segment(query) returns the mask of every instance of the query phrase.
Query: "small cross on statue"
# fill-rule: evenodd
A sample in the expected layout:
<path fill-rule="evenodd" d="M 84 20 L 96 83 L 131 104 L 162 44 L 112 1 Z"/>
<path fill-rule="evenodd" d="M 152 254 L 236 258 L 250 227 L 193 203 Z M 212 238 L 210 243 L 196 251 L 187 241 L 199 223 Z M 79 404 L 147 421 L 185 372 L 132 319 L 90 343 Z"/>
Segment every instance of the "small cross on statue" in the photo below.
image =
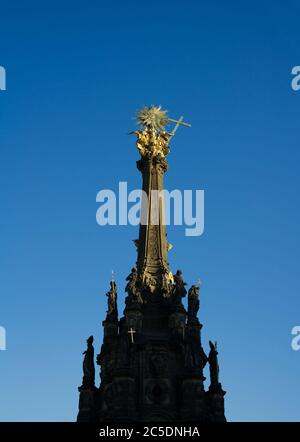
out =
<path fill-rule="evenodd" d="M 131 343 L 134 343 L 134 333 L 136 333 L 136 331 L 132 329 L 132 326 L 129 331 L 128 329 L 128 334 L 132 335 L 131 336 Z"/>
<path fill-rule="evenodd" d="M 167 121 L 171 122 L 176 123 L 175 127 L 174 127 L 172 132 L 170 134 L 170 138 L 174 136 L 180 124 L 181 125 L 188 127 L 192 127 L 190 126 L 192 125 L 185 122 L 183 122 L 183 116 L 182 116 L 178 119 L 180 120 L 176 120 L 171 118 L 167 118 Z"/>

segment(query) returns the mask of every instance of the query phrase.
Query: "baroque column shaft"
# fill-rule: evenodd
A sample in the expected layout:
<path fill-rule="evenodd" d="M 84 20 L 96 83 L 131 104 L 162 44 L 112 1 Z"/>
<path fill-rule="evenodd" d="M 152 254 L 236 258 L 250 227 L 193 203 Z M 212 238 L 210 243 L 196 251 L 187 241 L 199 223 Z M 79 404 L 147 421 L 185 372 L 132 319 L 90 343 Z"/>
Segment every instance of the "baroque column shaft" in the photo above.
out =
<path fill-rule="evenodd" d="M 143 179 L 143 194 L 141 214 L 141 221 L 139 233 L 138 252 L 137 266 L 139 274 L 149 276 L 157 280 L 162 275 L 169 271 L 167 256 L 167 248 L 166 229 L 163 218 L 163 199 L 161 193 L 163 189 L 163 176 L 167 168 L 166 160 L 155 157 L 144 157 L 138 163 L 138 169 L 141 171 Z"/>

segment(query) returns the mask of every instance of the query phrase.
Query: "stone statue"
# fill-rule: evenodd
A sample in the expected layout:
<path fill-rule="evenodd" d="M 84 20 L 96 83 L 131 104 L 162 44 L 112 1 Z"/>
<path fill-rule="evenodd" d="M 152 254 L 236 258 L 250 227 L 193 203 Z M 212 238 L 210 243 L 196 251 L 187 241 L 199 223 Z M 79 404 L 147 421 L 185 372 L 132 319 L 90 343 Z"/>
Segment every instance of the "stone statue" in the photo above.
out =
<path fill-rule="evenodd" d="M 171 296 L 174 283 L 174 277 L 171 271 L 168 270 L 170 269 L 164 269 L 164 272 L 162 276 L 161 287 L 162 293 L 164 298 L 170 298 L 170 296 Z"/>
<path fill-rule="evenodd" d="M 107 317 L 116 317 L 118 316 L 117 305 L 117 288 L 114 279 L 112 279 L 110 283 L 110 289 L 106 294 L 106 295 L 108 298 L 108 304 Z"/>
<path fill-rule="evenodd" d="M 147 275 L 147 273 L 144 277 L 144 286 L 145 290 L 149 291 L 150 293 L 154 293 L 156 289 L 157 285 L 156 281 L 151 275 Z"/>
<path fill-rule="evenodd" d="M 188 295 L 188 322 L 191 323 L 198 323 L 197 313 L 198 313 L 200 305 L 199 296 L 199 286 L 193 285 L 189 288 Z"/>
<path fill-rule="evenodd" d="M 125 291 L 128 292 L 133 290 L 136 284 L 137 278 L 137 270 L 134 266 L 131 270 L 131 273 L 127 276 L 126 281 L 128 281 L 128 282 L 126 286 Z"/>
<path fill-rule="evenodd" d="M 219 371 L 218 358 L 217 343 L 216 341 L 214 345 L 210 340 L 209 342 L 210 350 L 208 358 L 209 366 L 210 366 L 210 370 L 211 386 L 214 387 L 219 385 Z"/>
<path fill-rule="evenodd" d="M 182 271 L 178 269 L 175 275 L 173 275 L 174 279 L 173 294 L 173 301 L 176 305 L 181 304 L 181 299 L 186 296 L 187 290 L 186 292 L 185 286 L 187 285 L 183 280 L 182 275 Z"/>
<path fill-rule="evenodd" d="M 126 286 L 125 290 L 128 294 L 128 296 L 126 300 L 126 304 L 138 303 L 142 304 L 143 302 L 139 288 L 139 282 L 138 275 L 136 267 L 132 268 L 131 272 L 126 279 L 128 282 Z"/>
<path fill-rule="evenodd" d="M 186 295 L 186 291 L 185 286 L 187 285 L 183 280 L 182 276 L 182 272 L 181 270 L 177 270 L 176 274 L 173 276 L 175 285 L 176 288 L 180 289 L 180 290 L 182 293 L 182 297 Z"/>
<path fill-rule="evenodd" d="M 83 352 L 84 357 L 83 364 L 83 380 L 82 387 L 85 388 L 93 388 L 95 383 L 95 374 L 94 357 L 93 336 L 90 336 L 87 340 L 87 350 Z"/>

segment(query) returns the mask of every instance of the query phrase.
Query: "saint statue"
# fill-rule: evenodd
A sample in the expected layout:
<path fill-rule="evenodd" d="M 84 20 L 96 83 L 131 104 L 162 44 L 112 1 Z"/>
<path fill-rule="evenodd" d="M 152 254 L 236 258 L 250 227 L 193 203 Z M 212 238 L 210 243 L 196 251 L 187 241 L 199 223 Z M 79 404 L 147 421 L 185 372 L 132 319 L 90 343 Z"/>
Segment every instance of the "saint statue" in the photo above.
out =
<path fill-rule="evenodd" d="M 178 269 L 175 275 L 173 275 L 174 279 L 173 294 L 173 301 L 175 305 L 177 305 L 181 304 L 181 299 L 186 296 L 187 290 L 186 292 L 185 286 L 187 285 L 183 280 L 182 275 L 182 271 Z"/>
<path fill-rule="evenodd" d="M 197 313 L 198 313 L 200 305 L 199 296 L 199 286 L 196 285 L 192 285 L 189 290 L 188 293 L 188 322 L 191 323 L 198 323 Z"/>
<path fill-rule="evenodd" d="M 142 304 L 143 302 L 139 288 L 139 282 L 138 275 L 136 267 L 132 268 L 131 272 L 126 279 L 128 282 L 125 288 L 125 290 L 128 294 L 128 296 L 126 300 L 126 304 L 138 303 Z"/>
<path fill-rule="evenodd" d="M 93 336 L 90 336 L 87 340 L 87 350 L 83 352 L 84 357 L 83 364 L 83 382 L 82 387 L 85 388 L 93 388 L 95 383 L 95 374 L 94 357 Z"/>
<path fill-rule="evenodd" d="M 108 298 L 108 304 L 107 317 L 110 318 L 116 318 L 118 317 L 117 304 L 117 289 L 116 284 L 113 277 L 110 283 L 110 289 L 106 294 L 106 295 Z"/>
<path fill-rule="evenodd" d="M 210 350 L 208 358 L 209 366 L 210 366 L 210 370 L 211 386 L 215 387 L 219 385 L 219 371 L 218 358 L 217 343 L 216 341 L 214 345 L 210 340 L 209 342 Z"/>

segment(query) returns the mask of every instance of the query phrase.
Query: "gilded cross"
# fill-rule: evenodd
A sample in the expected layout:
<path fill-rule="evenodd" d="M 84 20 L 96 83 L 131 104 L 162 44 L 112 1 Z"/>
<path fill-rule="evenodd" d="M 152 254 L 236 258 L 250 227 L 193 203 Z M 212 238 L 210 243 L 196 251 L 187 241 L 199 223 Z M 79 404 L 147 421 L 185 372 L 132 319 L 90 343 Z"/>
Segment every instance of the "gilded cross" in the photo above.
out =
<path fill-rule="evenodd" d="M 128 329 L 128 334 L 132 335 L 131 336 L 131 343 L 134 343 L 134 333 L 136 333 L 136 331 L 132 329 L 132 326 L 129 331 Z"/>
<path fill-rule="evenodd" d="M 183 116 L 182 116 L 178 119 L 180 120 L 176 120 L 171 118 L 167 118 L 167 121 L 173 122 L 176 123 L 176 124 L 173 130 L 170 134 L 171 137 L 173 137 L 179 126 L 180 125 L 186 126 L 187 127 L 191 127 L 191 124 L 189 124 L 185 122 L 183 122 Z"/>

